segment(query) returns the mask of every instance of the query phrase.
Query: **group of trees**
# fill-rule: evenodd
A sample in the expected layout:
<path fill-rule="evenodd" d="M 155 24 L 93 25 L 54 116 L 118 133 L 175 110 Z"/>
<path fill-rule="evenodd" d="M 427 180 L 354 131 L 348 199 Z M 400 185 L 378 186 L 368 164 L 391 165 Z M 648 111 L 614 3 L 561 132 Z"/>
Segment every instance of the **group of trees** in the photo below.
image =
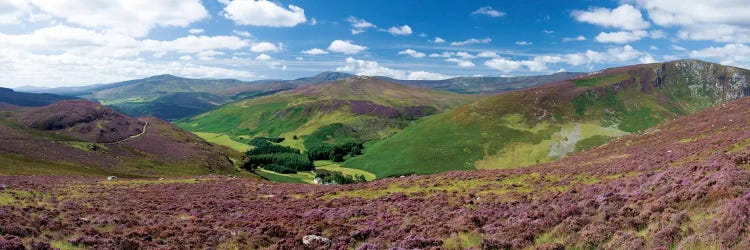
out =
<path fill-rule="evenodd" d="M 320 128 L 312 134 L 306 137 L 304 144 L 308 155 L 311 160 L 330 160 L 336 162 L 342 162 L 345 160 L 345 156 L 352 156 L 361 155 L 364 148 L 361 140 L 357 138 L 356 130 L 355 132 L 349 127 L 340 123 L 334 123 Z"/>
<path fill-rule="evenodd" d="M 339 172 L 330 171 L 322 170 L 316 170 L 316 174 L 315 177 L 321 179 L 323 183 L 349 184 L 364 182 L 366 182 L 365 176 L 361 175 L 357 175 L 353 176 L 345 175 Z"/>
<path fill-rule="evenodd" d="M 249 141 L 254 148 L 246 152 L 249 159 L 242 167 L 251 171 L 257 168 L 263 168 L 267 170 L 285 174 L 290 173 L 295 173 L 299 171 L 309 171 L 314 169 L 314 165 L 308 156 L 301 154 L 299 150 L 290 147 L 278 145 L 270 142 L 281 142 L 284 138 L 267 138 L 259 137 Z"/>

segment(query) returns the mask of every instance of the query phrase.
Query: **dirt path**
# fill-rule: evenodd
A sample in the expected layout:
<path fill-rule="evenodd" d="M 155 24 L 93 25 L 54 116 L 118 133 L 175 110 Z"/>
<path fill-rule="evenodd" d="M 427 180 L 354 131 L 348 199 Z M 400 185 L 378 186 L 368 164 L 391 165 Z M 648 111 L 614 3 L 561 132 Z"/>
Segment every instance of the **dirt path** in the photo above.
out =
<path fill-rule="evenodd" d="M 148 125 L 149 125 L 148 121 L 144 121 L 145 123 L 141 132 L 142 133 L 137 134 L 121 140 L 119 141 L 107 143 L 101 143 L 104 144 L 117 144 L 128 141 L 129 140 L 140 137 L 141 136 L 146 133 Z"/>

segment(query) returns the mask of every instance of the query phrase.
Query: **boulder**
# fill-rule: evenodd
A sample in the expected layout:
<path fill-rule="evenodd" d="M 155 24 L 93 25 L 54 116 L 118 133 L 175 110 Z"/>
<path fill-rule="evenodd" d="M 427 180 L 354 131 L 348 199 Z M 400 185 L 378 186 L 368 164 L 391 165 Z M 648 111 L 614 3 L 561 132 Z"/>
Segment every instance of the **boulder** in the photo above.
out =
<path fill-rule="evenodd" d="M 307 235 L 302 238 L 302 240 L 303 244 L 308 247 L 315 249 L 326 249 L 330 248 L 331 244 L 331 240 L 327 238 L 321 236 L 315 235 Z"/>

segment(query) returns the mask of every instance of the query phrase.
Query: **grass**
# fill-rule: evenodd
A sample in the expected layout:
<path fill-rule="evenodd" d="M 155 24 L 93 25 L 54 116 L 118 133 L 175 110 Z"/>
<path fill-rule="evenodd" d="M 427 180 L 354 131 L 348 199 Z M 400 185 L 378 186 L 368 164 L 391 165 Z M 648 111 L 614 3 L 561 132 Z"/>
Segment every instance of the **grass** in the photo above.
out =
<path fill-rule="evenodd" d="M 233 140 L 229 135 L 224 134 L 205 132 L 192 132 L 195 134 L 205 140 L 211 143 L 228 147 L 236 151 L 241 153 L 245 152 L 249 149 L 249 145 Z"/>
<path fill-rule="evenodd" d="M 34 193 L 28 191 L 20 190 L 7 189 L 5 190 L 0 191 L 0 206 L 3 206 L 12 205 L 18 202 L 18 198 L 23 198 L 30 197 L 34 196 Z"/>
<path fill-rule="evenodd" d="M 72 243 L 65 241 L 58 241 L 52 240 L 54 241 L 50 241 L 50 244 L 53 249 L 68 250 L 80 250 L 87 249 L 86 247 L 78 246 L 72 244 Z"/>
<path fill-rule="evenodd" d="M 263 169 L 256 169 L 255 173 L 271 181 L 277 182 L 290 183 L 313 183 L 314 177 L 311 173 L 307 172 L 299 172 L 295 174 L 282 174 L 270 171 Z"/>
<path fill-rule="evenodd" d="M 442 249 L 451 250 L 470 249 L 479 247 L 480 244 L 483 238 L 481 234 L 474 232 L 462 232 L 453 235 L 449 238 L 444 240 L 443 241 Z"/>
<path fill-rule="evenodd" d="M 362 170 L 343 167 L 339 164 L 328 161 L 316 161 L 315 164 L 316 169 L 328 170 L 329 171 L 341 172 L 342 174 L 351 176 L 360 175 L 364 176 L 367 181 L 371 181 L 376 179 L 375 174 Z"/>

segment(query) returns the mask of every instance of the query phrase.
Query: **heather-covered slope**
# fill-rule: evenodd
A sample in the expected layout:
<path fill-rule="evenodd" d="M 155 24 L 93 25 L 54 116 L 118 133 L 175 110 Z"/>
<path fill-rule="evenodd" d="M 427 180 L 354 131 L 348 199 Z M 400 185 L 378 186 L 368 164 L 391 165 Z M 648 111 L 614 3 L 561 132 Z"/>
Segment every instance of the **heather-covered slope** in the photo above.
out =
<path fill-rule="evenodd" d="M 459 171 L 433 175 L 385 179 L 363 184 L 339 186 L 272 184 L 263 181 L 213 177 L 182 179 L 105 181 L 100 179 L 61 177 L 0 177 L 4 187 L 0 192 L 0 216 L 6 236 L 0 242 L 4 246 L 51 244 L 56 247 L 125 248 L 193 248 L 370 249 L 659 249 L 750 249 L 750 167 L 750 99 L 744 98 L 662 124 L 646 133 L 624 136 L 608 144 L 550 163 L 526 168 L 485 171 Z M 323 241 L 302 243 L 306 235 L 321 235 Z"/>
<path fill-rule="evenodd" d="M 0 173 L 13 175 L 44 174 L 67 175 L 98 175 L 113 174 L 125 176 L 168 176 L 191 175 L 214 173 L 232 173 L 236 171 L 232 163 L 224 153 L 223 147 L 214 146 L 193 135 L 157 118 L 135 118 L 120 114 L 104 106 L 88 101 L 64 101 L 38 108 L 21 108 L 0 112 Z"/>
<path fill-rule="evenodd" d="M 617 137 L 651 128 L 663 121 L 701 110 L 708 107 L 744 96 L 747 92 L 750 71 L 742 69 L 693 60 L 682 60 L 673 62 L 630 66 L 610 69 L 589 74 L 570 80 L 538 87 L 491 96 L 452 111 L 423 119 L 399 133 L 366 149 L 365 154 L 346 162 L 346 167 L 357 168 L 374 173 L 381 177 L 413 173 L 433 173 L 451 170 L 510 168 L 548 162 L 581 150 L 603 144 Z"/>
<path fill-rule="evenodd" d="M 362 76 L 355 77 L 324 84 L 309 85 L 271 95 L 258 98 L 250 98 L 228 104 L 206 113 L 177 122 L 180 127 L 193 132 L 217 134 L 226 134 L 233 140 L 246 143 L 252 136 L 279 136 L 287 138 L 285 144 L 304 149 L 303 142 L 307 136 L 327 125 L 341 123 L 354 130 L 364 140 L 375 140 L 385 138 L 411 123 L 415 119 L 467 103 L 477 97 L 402 85 Z M 301 139 L 293 140 L 294 135 Z"/>

